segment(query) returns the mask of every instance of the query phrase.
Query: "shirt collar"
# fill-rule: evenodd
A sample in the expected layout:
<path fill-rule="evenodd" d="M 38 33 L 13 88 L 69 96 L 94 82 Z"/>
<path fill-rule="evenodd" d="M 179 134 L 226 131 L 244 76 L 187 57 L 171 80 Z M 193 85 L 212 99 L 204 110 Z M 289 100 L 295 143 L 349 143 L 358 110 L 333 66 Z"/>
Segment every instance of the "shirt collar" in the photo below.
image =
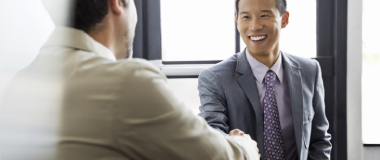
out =
<path fill-rule="evenodd" d="M 264 78 L 268 70 L 271 70 L 276 73 L 278 80 L 279 78 L 280 83 L 282 83 L 283 79 L 283 74 L 282 59 L 282 55 L 281 51 L 278 58 L 272 67 L 270 68 L 258 61 L 253 57 L 250 55 L 248 50 L 246 50 L 246 56 L 249 64 L 252 70 L 253 74 L 258 82 L 263 83 Z"/>
<path fill-rule="evenodd" d="M 111 50 L 108 49 L 108 48 L 96 41 L 86 33 L 80 30 L 79 30 L 72 28 L 57 26 L 53 32 L 50 36 L 48 40 L 44 45 L 43 47 L 56 46 L 60 46 L 73 48 L 87 51 L 92 52 L 101 57 L 114 61 L 116 61 L 116 59 L 114 55 Z"/>
<path fill-rule="evenodd" d="M 109 59 L 115 61 L 116 61 L 116 58 L 114 54 L 110 49 L 106 47 L 102 44 L 96 41 L 94 42 L 99 44 L 97 45 L 101 46 L 99 47 L 103 49 L 105 54 L 103 55 L 105 56 Z"/>

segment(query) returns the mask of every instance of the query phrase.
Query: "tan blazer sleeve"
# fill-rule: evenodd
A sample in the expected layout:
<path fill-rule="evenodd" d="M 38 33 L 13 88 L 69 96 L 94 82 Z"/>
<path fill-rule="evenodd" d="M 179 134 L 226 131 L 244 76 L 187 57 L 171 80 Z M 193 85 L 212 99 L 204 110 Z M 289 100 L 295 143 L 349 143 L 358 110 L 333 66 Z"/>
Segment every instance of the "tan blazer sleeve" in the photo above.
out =
<path fill-rule="evenodd" d="M 164 75 L 148 62 L 141 61 L 129 62 L 127 66 L 127 75 L 124 87 L 117 104 L 113 106 L 114 121 L 116 121 L 113 126 L 114 130 L 115 141 L 122 152 L 127 156 L 133 159 L 159 159 L 166 160 L 170 159 L 191 160 L 259 160 L 255 144 L 245 140 L 241 137 L 224 137 L 219 133 L 210 127 L 202 118 L 195 116 L 185 104 L 176 97 L 168 86 Z"/>

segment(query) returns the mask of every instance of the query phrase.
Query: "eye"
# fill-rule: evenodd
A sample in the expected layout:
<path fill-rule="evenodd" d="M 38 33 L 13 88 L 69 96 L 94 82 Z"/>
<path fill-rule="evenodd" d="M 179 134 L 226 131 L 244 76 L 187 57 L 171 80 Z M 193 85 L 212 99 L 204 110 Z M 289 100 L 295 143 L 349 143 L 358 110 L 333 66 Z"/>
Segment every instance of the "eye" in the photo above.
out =
<path fill-rule="evenodd" d="M 269 17 L 269 15 L 262 15 L 259 17 Z"/>
<path fill-rule="evenodd" d="M 245 16 L 241 17 L 244 19 L 251 18 L 249 16 Z"/>

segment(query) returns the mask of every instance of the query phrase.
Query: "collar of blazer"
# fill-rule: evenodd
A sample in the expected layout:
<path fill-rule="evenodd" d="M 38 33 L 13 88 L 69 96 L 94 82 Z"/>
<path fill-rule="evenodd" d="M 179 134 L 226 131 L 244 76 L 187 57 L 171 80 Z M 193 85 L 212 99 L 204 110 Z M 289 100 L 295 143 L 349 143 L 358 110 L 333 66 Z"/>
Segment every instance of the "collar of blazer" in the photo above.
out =
<path fill-rule="evenodd" d="M 249 68 L 250 70 L 250 66 L 246 57 L 246 49 L 243 49 L 245 50 L 237 54 L 237 64 L 236 69 L 235 71 L 241 74 L 247 73 L 246 72 Z M 293 71 L 297 71 L 299 70 L 299 66 L 298 63 L 293 60 L 287 53 L 280 51 L 282 55 L 283 62 L 285 63 L 285 68 L 287 67 L 291 67 Z"/>
<path fill-rule="evenodd" d="M 95 40 L 83 31 L 72 28 L 64 27 L 60 26 L 56 26 L 56 27 L 45 44 L 44 44 L 42 48 L 51 47 L 66 47 L 85 51 L 94 53 L 97 55 L 110 60 L 115 61 L 116 61 L 116 59 L 112 52 L 107 48 Z"/>

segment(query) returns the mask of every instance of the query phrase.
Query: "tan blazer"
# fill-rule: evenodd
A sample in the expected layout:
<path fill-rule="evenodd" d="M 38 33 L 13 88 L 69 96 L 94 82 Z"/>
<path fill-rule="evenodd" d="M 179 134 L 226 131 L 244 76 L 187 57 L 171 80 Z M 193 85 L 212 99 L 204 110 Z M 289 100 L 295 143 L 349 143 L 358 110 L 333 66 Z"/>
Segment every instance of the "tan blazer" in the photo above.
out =
<path fill-rule="evenodd" d="M 137 59 L 116 61 L 114 57 L 110 51 L 83 32 L 75 29 L 57 27 L 34 61 L 27 67 L 16 75 L 7 89 L 1 109 L 0 132 L 0 160 L 46 160 L 50 159 L 67 160 L 123 160 L 127 159 L 192 160 L 238 160 L 249 159 L 254 160 L 258 159 L 256 148 L 256 144 L 246 141 L 240 137 L 224 137 L 209 126 L 204 119 L 196 116 L 176 97 L 168 86 L 166 78 L 156 67 L 144 60 Z"/>

